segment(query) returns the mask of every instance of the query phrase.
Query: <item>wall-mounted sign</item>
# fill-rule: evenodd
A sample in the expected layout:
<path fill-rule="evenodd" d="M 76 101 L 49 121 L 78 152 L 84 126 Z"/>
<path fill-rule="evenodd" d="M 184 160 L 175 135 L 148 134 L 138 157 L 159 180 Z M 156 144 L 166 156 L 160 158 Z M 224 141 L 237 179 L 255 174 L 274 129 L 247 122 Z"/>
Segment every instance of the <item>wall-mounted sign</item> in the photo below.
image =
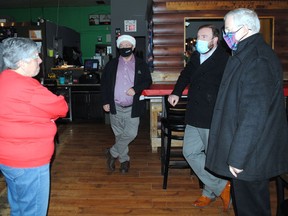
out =
<path fill-rule="evenodd" d="M 124 20 L 124 32 L 136 32 L 137 30 L 137 20 Z"/>
<path fill-rule="evenodd" d="M 110 14 L 99 14 L 101 15 L 97 14 L 98 15 L 94 14 L 90 14 L 92 15 L 89 15 L 89 25 L 110 25 L 111 23 L 111 18 Z"/>

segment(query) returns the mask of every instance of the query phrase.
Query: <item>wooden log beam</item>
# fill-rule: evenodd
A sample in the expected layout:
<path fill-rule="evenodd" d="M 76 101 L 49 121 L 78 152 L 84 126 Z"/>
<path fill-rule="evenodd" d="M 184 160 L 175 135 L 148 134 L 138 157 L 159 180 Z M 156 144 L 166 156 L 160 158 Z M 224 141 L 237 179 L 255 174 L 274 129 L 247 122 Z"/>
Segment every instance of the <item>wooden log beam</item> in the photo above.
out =
<path fill-rule="evenodd" d="M 182 1 L 166 2 L 166 6 L 167 10 L 178 10 L 182 11 L 189 10 L 230 10 L 234 8 L 238 8 L 240 7 L 244 8 L 257 9 L 267 9 L 271 10 L 278 9 L 288 9 L 288 1 L 285 0 L 281 1 L 249 1 L 237 1 L 233 0 L 235 1 Z"/>

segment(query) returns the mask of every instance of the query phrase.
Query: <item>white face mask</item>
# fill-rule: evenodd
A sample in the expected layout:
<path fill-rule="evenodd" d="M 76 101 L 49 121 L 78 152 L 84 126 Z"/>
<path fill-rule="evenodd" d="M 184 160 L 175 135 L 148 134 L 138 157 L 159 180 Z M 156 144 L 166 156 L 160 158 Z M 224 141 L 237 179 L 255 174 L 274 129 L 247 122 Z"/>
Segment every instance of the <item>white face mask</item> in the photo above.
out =
<path fill-rule="evenodd" d="M 199 53 L 204 54 L 210 51 L 212 49 L 210 48 L 209 47 L 209 43 L 208 41 L 198 40 L 197 39 L 196 48 L 196 49 Z"/>

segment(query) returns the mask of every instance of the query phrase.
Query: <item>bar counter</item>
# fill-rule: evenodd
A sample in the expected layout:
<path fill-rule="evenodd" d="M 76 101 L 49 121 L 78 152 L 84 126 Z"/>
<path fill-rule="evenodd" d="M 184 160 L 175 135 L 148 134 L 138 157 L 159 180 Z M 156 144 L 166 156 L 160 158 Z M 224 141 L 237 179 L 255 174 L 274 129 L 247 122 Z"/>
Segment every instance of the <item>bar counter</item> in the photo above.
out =
<path fill-rule="evenodd" d="M 68 84 L 59 84 L 55 81 L 56 82 L 43 84 L 46 87 L 55 94 L 64 96 L 69 108 L 69 112 L 68 112 L 66 117 L 65 117 L 60 120 L 66 120 L 70 121 L 79 120 L 99 120 L 104 119 L 104 111 L 103 111 L 100 99 L 101 89 L 101 84 L 97 83 L 98 84 L 88 83 L 83 84 L 78 83 Z"/>
<path fill-rule="evenodd" d="M 162 96 L 171 94 L 174 88 L 174 84 L 152 84 L 149 89 L 147 89 L 143 90 L 142 94 L 144 97 L 155 96 Z M 187 88 L 183 91 L 183 95 L 187 95 L 188 93 L 188 88 Z"/>
<path fill-rule="evenodd" d="M 140 98 L 140 99 L 144 100 L 145 99 L 149 99 L 150 101 L 150 139 L 152 150 L 152 152 L 157 152 L 158 147 L 162 146 L 161 145 L 160 130 L 159 124 L 160 124 L 159 120 L 163 114 L 163 99 L 165 95 L 169 95 L 173 91 L 174 85 L 175 84 L 152 84 L 149 89 L 147 89 L 143 90 L 142 94 Z M 283 89 L 286 103 L 286 110 L 288 114 L 288 81 L 284 81 L 283 85 Z M 184 96 L 188 94 L 188 88 L 186 88 L 183 92 Z M 178 146 L 182 145 L 182 141 L 179 141 L 174 145 Z"/>
<path fill-rule="evenodd" d="M 170 95 L 174 88 L 174 84 L 152 84 L 149 89 L 147 89 L 143 90 L 142 94 L 144 97 L 158 96 Z M 284 81 L 283 85 L 284 95 L 286 98 L 288 95 L 288 81 Z M 183 91 L 183 95 L 187 95 L 188 93 L 188 88 L 187 88 Z"/>
<path fill-rule="evenodd" d="M 72 92 L 73 91 L 95 91 L 99 92 L 100 90 L 101 84 L 84 84 L 75 83 L 71 84 L 44 84 L 45 87 L 50 88 L 70 88 Z"/>

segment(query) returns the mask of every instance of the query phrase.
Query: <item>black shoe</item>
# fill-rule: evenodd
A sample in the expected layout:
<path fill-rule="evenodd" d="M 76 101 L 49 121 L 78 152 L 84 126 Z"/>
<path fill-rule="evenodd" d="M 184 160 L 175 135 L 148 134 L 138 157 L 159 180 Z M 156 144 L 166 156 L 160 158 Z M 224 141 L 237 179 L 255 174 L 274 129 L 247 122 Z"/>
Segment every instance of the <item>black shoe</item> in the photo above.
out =
<path fill-rule="evenodd" d="M 115 163 L 117 158 L 115 158 L 111 155 L 110 150 L 111 149 L 106 149 L 105 154 L 106 154 L 107 162 L 107 166 L 110 171 L 115 171 Z"/>
<path fill-rule="evenodd" d="M 121 163 L 120 168 L 120 172 L 123 173 L 127 173 L 130 167 L 130 162 L 128 161 L 124 161 L 126 162 Z"/>

